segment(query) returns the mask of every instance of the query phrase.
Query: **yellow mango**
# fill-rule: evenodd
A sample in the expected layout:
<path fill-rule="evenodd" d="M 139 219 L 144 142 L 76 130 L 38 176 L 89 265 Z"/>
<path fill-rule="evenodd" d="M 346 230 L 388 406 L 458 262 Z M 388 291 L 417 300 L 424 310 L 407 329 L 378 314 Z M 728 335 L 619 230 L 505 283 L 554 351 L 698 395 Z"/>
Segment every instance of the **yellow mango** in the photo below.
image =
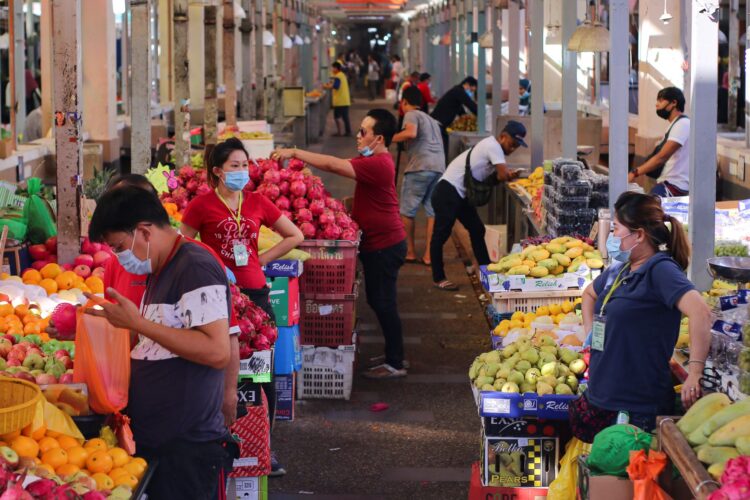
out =
<path fill-rule="evenodd" d="M 563 274 L 565 272 L 565 268 L 561 265 L 558 265 L 558 266 L 551 270 L 550 273 L 550 274 L 557 275 Z"/>
<path fill-rule="evenodd" d="M 570 265 L 572 261 L 570 257 L 569 257 L 563 253 L 555 253 L 551 256 L 562 266 L 566 267 Z"/>
<path fill-rule="evenodd" d="M 535 261 L 530 259 L 527 259 L 522 261 L 522 265 L 525 265 L 530 267 L 531 268 L 536 266 L 537 265 Z"/>
<path fill-rule="evenodd" d="M 528 275 L 530 271 L 530 267 L 529 266 L 521 265 L 516 265 L 508 270 L 507 274 L 510 275 L 524 275 L 524 276 Z"/>
<path fill-rule="evenodd" d="M 559 265 L 555 259 L 548 258 L 537 262 L 536 265 L 539 266 L 547 268 L 549 270 L 556 268 Z"/>
<path fill-rule="evenodd" d="M 502 264 L 498 263 L 492 263 L 487 266 L 487 270 L 490 272 L 497 273 L 502 272 L 504 268 Z"/>
<path fill-rule="evenodd" d="M 532 252 L 531 251 L 530 257 L 536 261 L 537 262 L 547 259 L 550 257 L 550 252 L 545 249 L 539 249 Z"/>
<path fill-rule="evenodd" d="M 582 255 L 583 251 L 584 250 L 580 247 L 570 247 L 565 253 L 565 255 L 572 259 L 574 259 Z"/>
<path fill-rule="evenodd" d="M 545 267 L 541 266 L 537 266 L 533 268 L 530 271 L 531 276 L 539 278 L 547 276 L 549 274 L 549 270 Z"/>
<path fill-rule="evenodd" d="M 598 259 L 590 258 L 591 259 L 587 259 L 587 264 L 590 269 L 601 269 L 604 265 L 602 260 Z"/>
<path fill-rule="evenodd" d="M 549 243 L 548 245 L 547 243 L 546 249 L 552 254 L 564 254 L 564 253 L 567 249 L 564 245 L 560 244 Z"/>
<path fill-rule="evenodd" d="M 581 251 L 583 251 L 583 245 L 584 245 L 583 241 L 576 239 L 572 239 L 563 244 L 569 249 L 574 248 L 581 248 Z"/>

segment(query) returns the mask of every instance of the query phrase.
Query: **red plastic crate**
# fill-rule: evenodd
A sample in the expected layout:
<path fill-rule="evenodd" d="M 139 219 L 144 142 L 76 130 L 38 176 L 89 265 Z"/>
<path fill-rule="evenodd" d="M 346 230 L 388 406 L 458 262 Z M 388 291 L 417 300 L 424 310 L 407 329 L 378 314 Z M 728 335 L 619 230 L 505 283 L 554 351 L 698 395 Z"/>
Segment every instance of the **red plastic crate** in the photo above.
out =
<path fill-rule="evenodd" d="M 353 345 L 354 331 L 356 319 L 356 304 L 358 288 L 356 284 L 348 295 L 303 295 L 301 299 L 300 330 L 300 345 L 307 345 L 331 347 L 335 348 L 341 345 Z"/>
<path fill-rule="evenodd" d="M 299 245 L 299 249 L 308 253 L 312 256 L 304 262 L 304 271 L 300 280 L 300 292 L 305 295 L 330 294 L 350 294 L 356 277 L 356 264 L 359 241 L 337 240 L 305 240 Z"/>

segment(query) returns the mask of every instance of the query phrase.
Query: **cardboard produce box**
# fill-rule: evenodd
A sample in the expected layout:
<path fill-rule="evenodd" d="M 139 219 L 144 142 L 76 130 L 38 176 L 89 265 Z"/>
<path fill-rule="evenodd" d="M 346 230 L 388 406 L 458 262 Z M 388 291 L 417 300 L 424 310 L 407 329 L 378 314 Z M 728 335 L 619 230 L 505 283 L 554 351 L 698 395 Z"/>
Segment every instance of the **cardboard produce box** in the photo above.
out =
<path fill-rule="evenodd" d="M 296 372 L 289 375 L 276 375 L 275 378 L 277 400 L 275 420 L 293 421 L 295 412 Z"/>
<path fill-rule="evenodd" d="M 491 262 L 497 262 L 508 252 L 504 251 L 507 247 L 507 225 L 485 225 L 485 242 Z"/>
<path fill-rule="evenodd" d="M 546 498 L 548 493 L 548 488 L 520 487 L 507 487 L 487 486 L 482 484 L 480 468 L 480 463 L 477 462 L 472 465 L 472 469 L 469 490 L 469 500 L 540 500 Z"/>
<path fill-rule="evenodd" d="M 277 326 L 283 327 L 292 326 L 299 324 L 300 318 L 300 306 L 299 279 L 296 277 L 267 277 L 266 282 L 270 289 L 269 299 L 275 316 Z"/>
<path fill-rule="evenodd" d="M 482 431 L 482 443 L 481 462 L 483 484 L 487 486 L 512 487 L 547 487 L 556 477 L 559 460 L 559 439 L 555 437 L 498 437 L 486 436 Z"/>

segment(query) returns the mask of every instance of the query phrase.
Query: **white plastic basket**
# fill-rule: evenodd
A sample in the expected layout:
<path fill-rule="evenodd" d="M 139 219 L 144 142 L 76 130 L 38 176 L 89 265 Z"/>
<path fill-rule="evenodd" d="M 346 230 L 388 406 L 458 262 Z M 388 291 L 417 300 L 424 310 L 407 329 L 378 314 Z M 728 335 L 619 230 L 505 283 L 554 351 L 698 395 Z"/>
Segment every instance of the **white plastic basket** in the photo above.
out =
<path fill-rule="evenodd" d="M 498 292 L 492 294 L 492 303 L 497 313 L 512 313 L 517 311 L 526 312 L 533 312 L 536 308 L 565 300 L 572 300 L 582 296 L 584 290 L 565 290 L 563 291 L 535 292 Z"/>
<path fill-rule="evenodd" d="M 302 349 L 302 367 L 299 373 L 297 383 L 297 393 L 298 399 L 340 399 L 349 400 L 352 389 L 353 376 L 356 345 L 337 346 L 337 348 L 319 347 L 304 345 Z"/>

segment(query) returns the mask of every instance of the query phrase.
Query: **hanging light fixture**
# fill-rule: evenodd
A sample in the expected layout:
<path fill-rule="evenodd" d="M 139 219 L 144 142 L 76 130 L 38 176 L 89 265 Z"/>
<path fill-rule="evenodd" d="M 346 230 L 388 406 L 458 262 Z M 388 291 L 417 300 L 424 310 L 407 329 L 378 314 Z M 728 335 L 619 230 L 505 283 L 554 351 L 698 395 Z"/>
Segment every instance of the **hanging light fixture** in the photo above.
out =
<path fill-rule="evenodd" d="M 672 16 L 667 10 L 667 0 L 664 0 L 664 10 L 662 15 L 659 19 L 666 25 L 667 24 L 671 21 L 673 17 Z"/>
<path fill-rule="evenodd" d="M 580 52 L 606 52 L 610 50 L 610 40 L 609 31 L 598 21 L 598 2 L 594 2 L 595 12 L 593 18 L 593 23 L 588 17 L 588 12 L 584 21 L 574 32 L 569 41 L 567 47 L 569 51 Z"/>
<path fill-rule="evenodd" d="M 558 20 L 552 21 L 552 15 L 551 2 L 548 2 L 548 16 L 549 22 L 546 26 L 547 32 L 545 39 L 545 43 L 549 45 L 557 44 L 561 44 L 560 30 L 561 26 Z"/>

